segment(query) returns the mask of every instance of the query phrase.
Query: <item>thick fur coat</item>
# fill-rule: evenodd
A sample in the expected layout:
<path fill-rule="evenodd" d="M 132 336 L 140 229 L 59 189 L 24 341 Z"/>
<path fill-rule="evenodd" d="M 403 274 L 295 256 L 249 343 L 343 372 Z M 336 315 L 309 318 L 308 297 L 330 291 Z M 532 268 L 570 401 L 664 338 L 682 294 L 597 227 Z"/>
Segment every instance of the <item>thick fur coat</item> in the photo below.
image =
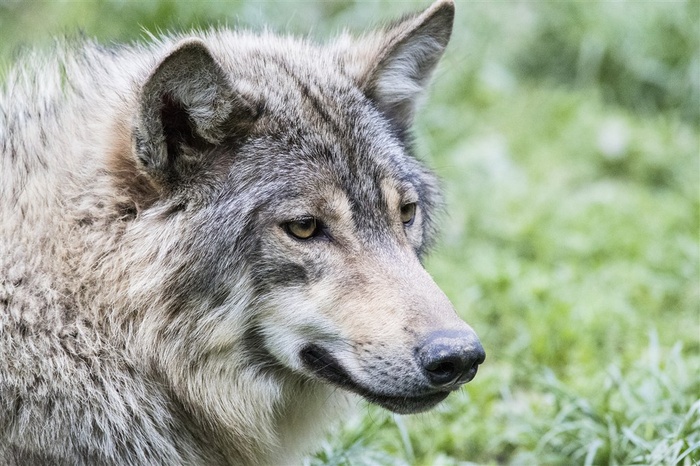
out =
<path fill-rule="evenodd" d="M 408 135 L 417 100 L 450 38 L 454 6 L 450 0 L 440 0 L 425 11 L 358 38 L 345 35 L 326 45 L 265 33 L 258 35 L 222 29 L 153 39 L 153 44 L 105 48 L 88 41 L 58 45 L 51 58 L 27 57 L 8 74 L 0 100 L 0 465 L 184 464 L 294 464 L 354 392 L 399 413 L 427 410 L 472 377 L 484 355 L 477 340 L 418 262 L 433 237 L 438 192 L 434 177 L 411 155 Z M 472 358 L 469 367 L 456 370 L 422 341 L 439 330 L 442 345 Z"/>

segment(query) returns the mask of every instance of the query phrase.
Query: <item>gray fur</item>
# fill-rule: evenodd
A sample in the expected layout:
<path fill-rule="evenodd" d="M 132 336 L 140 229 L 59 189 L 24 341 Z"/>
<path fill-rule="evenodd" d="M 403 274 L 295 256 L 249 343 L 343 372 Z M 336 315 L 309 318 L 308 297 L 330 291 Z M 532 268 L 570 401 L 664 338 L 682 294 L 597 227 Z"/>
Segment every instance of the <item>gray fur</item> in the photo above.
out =
<path fill-rule="evenodd" d="M 406 133 L 414 114 L 415 103 L 449 39 L 454 6 L 450 0 L 440 0 L 426 11 L 356 39 L 346 35 L 325 46 L 267 33 L 258 36 L 224 29 L 165 37 L 152 44 L 106 49 L 91 42 L 58 45 L 54 58 L 29 57 L 10 72 L 0 98 L 0 463 L 9 465 L 182 464 L 285 464 L 296 462 L 347 401 L 348 393 L 305 365 L 300 355 L 310 343 L 322 346 L 343 368 L 352 384 L 336 384 L 374 400 L 412 397 L 425 382 L 412 356 L 417 341 L 434 328 L 467 328 L 418 262 L 432 238 L 439 198 L 435 178 L 411 155 Z M 325 235 L 306 242 L 292 238 L 283 226 L 308 214 L 324 220 Z M 405 227 L 398 218 L 399 206 L 410 201 L 420 205 L 414 223 Z M 385 405 L 401 413 L 430 407 L 391 401 Z"/>

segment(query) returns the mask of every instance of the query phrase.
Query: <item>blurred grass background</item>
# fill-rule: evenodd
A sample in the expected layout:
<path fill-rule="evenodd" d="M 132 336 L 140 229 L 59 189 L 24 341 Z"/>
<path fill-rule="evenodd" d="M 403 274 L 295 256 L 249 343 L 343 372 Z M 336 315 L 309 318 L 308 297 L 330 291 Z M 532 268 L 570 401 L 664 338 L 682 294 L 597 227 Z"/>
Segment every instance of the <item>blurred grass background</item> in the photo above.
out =
<path fill-rule="evenodd" d="M 699 0 L 587 2 L 513 1 L 459 2 L 454 36 L 416 126 L 419 152 L 444 180 L 448 208 L 441 245 L 426 265 L 466 320 L 477 330 L 489 355 L 475 380 L 431 413 L 401 417 L 361 403 L 358 416 L 344 421 L 308 465 L 441 465 L 700 464 L 700 4 Z M 145 2 L 111 0 L 34 2 L 0 0 L 0 77 L 8 69 L 18 49 L 48 45 L 54 36 L 81 31 L 104 42 L 142 40 L 145 30 L 153 32 L 221 24 L 304 34 L 323 40 L 343 28 L 358 30 L 427 5 L 421 1 L 295 1 L 191 2 L 166 0 Z"/>

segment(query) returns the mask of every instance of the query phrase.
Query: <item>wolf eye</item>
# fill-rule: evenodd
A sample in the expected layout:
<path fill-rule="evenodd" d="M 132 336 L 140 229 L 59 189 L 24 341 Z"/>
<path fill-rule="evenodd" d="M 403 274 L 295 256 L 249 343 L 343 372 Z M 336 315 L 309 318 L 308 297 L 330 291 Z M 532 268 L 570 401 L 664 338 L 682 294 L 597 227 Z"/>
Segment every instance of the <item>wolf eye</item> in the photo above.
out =
<path fill-rule="evenodd" d="M 314 217 L 307 217 L 294 220 L 284 224 L 285 230 L 292 236 L 298 239 L 305 240 L 315 236 L 319 233 L 319 229 L 317 221 Z"/>
<path fill-rule="evenodd" d="M 402 223 L 406 226 L 410 226 L 413 222 L 415 218 L 416 208 L 417 206 L 415 202 L 411 202 L 413 203 L 408 203 L 401 206 L 400 212 L 400 216 Z"/>

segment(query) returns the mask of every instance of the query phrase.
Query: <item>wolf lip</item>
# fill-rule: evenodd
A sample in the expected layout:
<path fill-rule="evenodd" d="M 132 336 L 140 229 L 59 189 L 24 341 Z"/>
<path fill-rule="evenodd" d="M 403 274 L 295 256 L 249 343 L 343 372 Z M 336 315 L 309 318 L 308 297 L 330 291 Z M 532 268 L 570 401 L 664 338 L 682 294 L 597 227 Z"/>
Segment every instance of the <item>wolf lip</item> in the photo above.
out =
<path fill-rule="evenodd" d="M 342 367 L 334 357 L 327 351 L 316 345 L 309 345 L 300 352 L 303 364 L 315 374 L 320 377 L 339 386 L 348 388 L 349 383 L 355 385 L 348 373 Z"/>
<path fill-rule="evenodd" d="M 379 405 L 398 414 L 410 414 L 422 412 L 430 409 L 449 396 L 450 390 L 411 395 L 390 395 L 373 391 L 357 383 L 330 353 L 317 345 L 309 345 L 300 352 L 301 358 L 305 366 L 318 377 L 340 387 L 353 392 L 363 397 L 368 401 Z"/>
<path fill-rule="evenodd" d="M 388 396 L 376 394 L 360 394 L 369 401 L 377 404 L 389 410 L 398 414 L 413 414 L 423 412 L 429 410 L 442 401 L 449 395 L 450 391 L 443 391 L 419 396 Z"/>

